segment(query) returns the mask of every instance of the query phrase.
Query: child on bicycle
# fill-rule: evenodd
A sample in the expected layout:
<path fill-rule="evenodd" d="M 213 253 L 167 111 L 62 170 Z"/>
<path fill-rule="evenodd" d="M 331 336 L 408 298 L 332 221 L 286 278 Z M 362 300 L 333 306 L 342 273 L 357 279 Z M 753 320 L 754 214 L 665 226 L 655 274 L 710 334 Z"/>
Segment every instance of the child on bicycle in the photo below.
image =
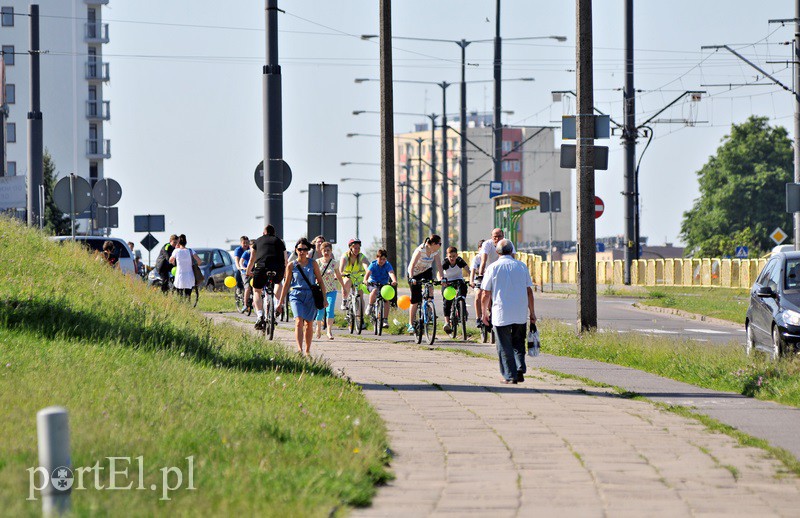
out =
<path fill-rule="evenodd" d="M 450 246 L 447 250 L 446 257 L 442 265 L 443 274 L 442 283 L 442 293 L 446 289 L 448 285 L 452 285 L 457 291 L 459 296 L 466 297 L 467 291 L 467 286 L 465 282 L 463 273 L 465 269 L 469 273 L 469 266 L 464 259 L 459 256 L 456 246 Z M 444 316 L 445 320 L 444 331 L 448 335 L 451 331 L 451 325 L 457 325 L 457 322 L 451 324 L 450 317 L 453 302 L 456 299 L 448 300 L 444 298 Z M 467 314 L 462 317 L 467 319 Z"/>
<path fill-rule="evenodd" d="M 369 304 L 371 308 L 376 303 L 377 297 L 380 290 L 383 285 L 391 284 L 394 288 L 398 285 L 395 273 L 392 266 L 388 261 L 388 252 L 384 249 L 379 249 L 376 255 L 376 259 L 372 261 L 368 267 L 364 280 L 370 290 Z M 385 300 L 383 305 L 381 317 L 381 326 L 388 329 L 388 307 L 389 301 Z"/>

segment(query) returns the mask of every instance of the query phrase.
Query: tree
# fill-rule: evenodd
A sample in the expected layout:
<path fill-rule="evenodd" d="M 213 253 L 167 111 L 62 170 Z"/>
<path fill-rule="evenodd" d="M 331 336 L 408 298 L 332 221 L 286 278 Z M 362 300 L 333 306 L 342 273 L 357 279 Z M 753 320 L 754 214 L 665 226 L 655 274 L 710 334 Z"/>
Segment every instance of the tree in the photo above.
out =
<path fill-rule="evenodd" d="M 46 149 L 43 156 L 43 183 L 45 187 L 45 195 L 44 226 L 46 231 L 53 235 L 66 235 L 71 233 L 71 229 L 69 217 L 57 207 L 53 198 L 53 193 L 56 182 L 56 169 L 52 157 Z"/>
<path fill-rule="evenodd" d="M 700 195 L 690 210 L 684 213 L 681 228 L 681 237 L 686 241 L 688 253 L 708 257 L 733 255 L 737 245 L 748 245 L 754 252 L 768 250 L 773 245 L 768 235 L 778 226 L 790 233 L 792 226 L 791 216 L 785 212 L 785 183 L 793 181 L 793 149 L 785 128 L 769 126 L 766 117 L 751 116 L 745 123 L 732 126 L 731 134 L 724 137 L 716 153 L 698 172 Z"/>

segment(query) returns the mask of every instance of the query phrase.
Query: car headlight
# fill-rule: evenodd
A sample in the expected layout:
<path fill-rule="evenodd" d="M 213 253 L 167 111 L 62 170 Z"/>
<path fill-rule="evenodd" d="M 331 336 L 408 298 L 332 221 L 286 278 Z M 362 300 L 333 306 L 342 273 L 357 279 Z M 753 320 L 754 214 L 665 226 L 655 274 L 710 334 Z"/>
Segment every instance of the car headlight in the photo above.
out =
<path fill-rule="evenodd" d="M 788 325 L 800 326 L 800 313 L 792 310 L 784 310 L 783 314 L 784 320 Z"/>

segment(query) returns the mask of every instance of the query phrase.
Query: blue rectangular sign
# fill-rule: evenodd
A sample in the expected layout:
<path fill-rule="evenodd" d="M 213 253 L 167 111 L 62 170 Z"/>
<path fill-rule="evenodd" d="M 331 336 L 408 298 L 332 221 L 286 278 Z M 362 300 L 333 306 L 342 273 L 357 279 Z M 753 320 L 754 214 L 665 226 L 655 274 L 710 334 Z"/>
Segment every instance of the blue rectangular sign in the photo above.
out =
<path fill-rule="evenodd" d="M 489 195 L 491 199 L 492 198 L 503 194 L 503 182 L 499 181 L 491 181 L 490 184 L 490 191 Z"/>

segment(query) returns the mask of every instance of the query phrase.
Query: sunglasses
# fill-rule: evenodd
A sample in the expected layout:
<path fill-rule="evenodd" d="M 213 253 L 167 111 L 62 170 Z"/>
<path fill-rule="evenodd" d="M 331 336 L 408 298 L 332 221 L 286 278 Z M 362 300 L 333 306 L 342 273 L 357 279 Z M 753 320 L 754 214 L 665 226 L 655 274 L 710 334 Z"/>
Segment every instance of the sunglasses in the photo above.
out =
<path fill-rule="evenodd" d="M 300 252 L 305 252 L 309 251 L 309 248 L 297 248 L 297 251 Z"/>

